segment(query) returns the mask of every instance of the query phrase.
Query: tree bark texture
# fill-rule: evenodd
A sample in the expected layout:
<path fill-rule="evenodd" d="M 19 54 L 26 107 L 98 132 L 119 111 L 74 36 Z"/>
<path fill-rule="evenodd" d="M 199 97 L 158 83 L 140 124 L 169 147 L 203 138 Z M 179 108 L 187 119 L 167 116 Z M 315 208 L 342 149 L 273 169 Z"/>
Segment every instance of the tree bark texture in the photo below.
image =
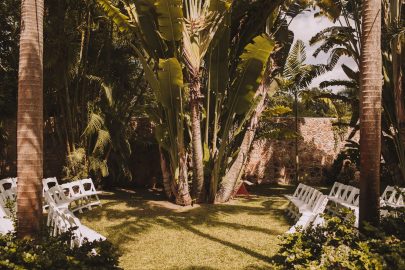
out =
<path fill-rule="evenodd" d="M 360 227 L 366 221 L 374 224 L 379 222 L 380 180 L 381 140 L 381 103 L 382 81 L 381 31 L 381 0 L 367 0 L 363 2 L 362 18 L 361 57 L 360 77 L 361 81 L 360 96 L 361 107 L 360 124 L 360 166 L 361 170 L 360 183 L 360 198 L 359 221 Z"/>
<path fill-rule="evenodd" d="M 198 203 L 204 201 L 205 194 L 204 189 L 204 176 L 203 157 L 203 153 L 201 131 L 200 105 L 201 93 L 199 76 L 197 75 L 191 78 L 190 92 L 191 120 L 192 146 L 193 175 L 192 194 L 194 198 Z"/>
<path fill-rule="evenodd" d="M 44 4 L 44 0 L 23 0 L 21 3 L 21 26 L 20 47 L 19 68 L 18 91 L 17 132 L 17 175 L 18 179 L 17 196 L 17 235 L 21 238 L 25 237 L 36 238 L 40 232 L 42 212 L 42 189 L 43 167 L 43 26 Z"/>

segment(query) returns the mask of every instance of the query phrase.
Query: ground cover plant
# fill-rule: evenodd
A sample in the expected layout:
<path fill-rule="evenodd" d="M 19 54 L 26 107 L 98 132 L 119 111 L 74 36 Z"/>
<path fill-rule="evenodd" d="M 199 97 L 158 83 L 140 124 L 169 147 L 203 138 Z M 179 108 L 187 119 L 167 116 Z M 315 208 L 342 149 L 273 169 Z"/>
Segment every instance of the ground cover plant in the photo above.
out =
<path fill-rule="evenodd" d="M 107 241 L 85 242 L 82 246 L 71 248 L 68 241 L 72 238 L 72 232 L 70 231 L 55 237 L 49 236 L 48 232 L 44 232 L 44 236 L 36 240 L 28 239 L 18 239 L 15 234 L 10 234 L 0 235 L 0 269 L 26 270 L 64 269 L 68 270 L 79 269 L 93 269 L 108 270 L 119 269 L 118 264 L 119 252 Z"/>
<path fill-rule="evenodd" d="M 355 270 L 360 269 L 405 269 L 405 231 L 403 225 L 405 221 L 405 213 L 404 209 L 390 209 L 391 215 L 384 217 L 379 226 L 367 225 L 362 233 L 359 233 L 358 229 L 353 226 L 353 220 L 345 220 L 339 217 L 325 216 L 326 223 L 318 227 L 311 227 L 305 230 L 283 236 L 279 254 L 274 257 L 274 268 L 279 269 L 351 269 Z"/>

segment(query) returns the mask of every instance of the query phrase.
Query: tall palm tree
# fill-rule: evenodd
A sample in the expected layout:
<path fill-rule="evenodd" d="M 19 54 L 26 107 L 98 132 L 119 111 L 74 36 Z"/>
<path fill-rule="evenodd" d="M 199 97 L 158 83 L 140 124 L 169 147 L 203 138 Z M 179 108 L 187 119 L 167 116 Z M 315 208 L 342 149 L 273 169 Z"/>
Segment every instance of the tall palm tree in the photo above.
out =
<path fill-rule="evenodd" d="M 361 39 L 362 47 L 361 45 L 360 92 L 360 162 L 361 171 L 360 182 L 360 210 L 359 214 L 360 226 L 365 222 L 378 223 L 379 217 L 380 171 L 381 151 L 381 101 L 382 83 L 381 28 L 381 0 L 367 0 L 363 2 L 362 17 L 363 26 Z"/>
<path fill-rule="evenodd" d="M 305 88 L 318 76 L 325 72 L 327 67 L 324 65 L 316 65 L 306 64 L 306 49 L 303 41 L 297 40 L 290 52 L 289 56 L 287 58 L 281 78 L 276 78 L 277 83 L 279 84 L 280 90 L 292 95 L 294 98 L 294 107 L 295 129 L 296 136 L 295 137 L 295 182 L 299 183 L 299 170 L 298 135 L 299 130 L 298 119 L 298 98 L 301 94 L 301 90 Z"/>
<path fill-rule="evenodd" d="M 42 210 L 42 187 L 41 182 L 43 174 L 43 58 L 43 26 L 44 4 L 44 0 L 24 0 L 21 4 L 21 27 L 20 46 L 19 69 L 18 105 L 17 120 L 17 172 L 18 180 L 17 203 L 17 233 L 19 237 L 36 237 L 40 231 Z"/>

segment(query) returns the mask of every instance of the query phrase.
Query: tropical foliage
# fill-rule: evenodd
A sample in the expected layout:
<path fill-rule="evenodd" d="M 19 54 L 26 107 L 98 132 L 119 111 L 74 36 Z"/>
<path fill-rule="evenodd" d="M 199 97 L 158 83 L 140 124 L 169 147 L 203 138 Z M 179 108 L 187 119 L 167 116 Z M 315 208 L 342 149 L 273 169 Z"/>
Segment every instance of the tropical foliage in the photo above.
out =
<path fill-rule="evenodd" d="M 246 159 L 246 152 L 238 150 L 245 141 L 247 152 L 254 136 L 246 132 L 250 120 L 255 117 L 266 98 L 266 90 L 271 80 L 271 75 L 278 68 L 268 60 L 283 62 L 288 51 L 291 36 L 286 26 L 285 13 L 282 9 L 281 2 L 254 1 L 249 5 L 248 1 L 234 2 L 226 1 L 144 1 L 135 4 L 127 3 L 115 6 L 113 2 L 101 0 L 97 2 L 124 33 L 133 33 L 140 42 L 132 45 L 135 53 L 140 59 L 150 86 L 155 95 L 157 106 L 150 108 L 150 115 L 156 125 L 156 136 L 161 148 L 162 160 L 161 164 L 166 194 L 175 197 L 179 204 L 191 204 L 191 198 L 188 192 L 189 167 L 187 161 L 188 155 L 192 155 L 193 181 L 193 199 L 197 201 L 226 201 L 230 198 L 243 170 Z M 275 44 L 277 40 L 283 48 L 279 54 L 275 54 Z M 267 21 L 267 34 L 263 31 Z M 246 29 L 239 33 L 236 29 Z"/>
<path fill-rule="evenodd" d="M 338 217 L 325 217 L 326 221 L 325 225 L 309 229 L 284 236 L 279 255 L 275 256 L 274 261 L 274 265 L 275 269 L 400 269 L 405 267 L 405 262 L 402 254 L 405 250 L 403 224 L 405 216 L 403 211 L 399 211 L 393 216 L 384 217 L 379 227 L 368 226 L 364 235 L 359 233 L 353 226 L 353 220 L 344 221 Z"/>
<path fill-rule="evenodd" d="M 119 253 L 109 242 L 105 241 L 86 242 L 82 246 L 71 249 L 68 243 L 73 234 L 69 231 L 57 237 L 44 236 L 36 241 L 27 239 L 18 239 L 12 234 L 0 235 L 0 265 L 2 269 L 119 269 L 118 264 Z"/>

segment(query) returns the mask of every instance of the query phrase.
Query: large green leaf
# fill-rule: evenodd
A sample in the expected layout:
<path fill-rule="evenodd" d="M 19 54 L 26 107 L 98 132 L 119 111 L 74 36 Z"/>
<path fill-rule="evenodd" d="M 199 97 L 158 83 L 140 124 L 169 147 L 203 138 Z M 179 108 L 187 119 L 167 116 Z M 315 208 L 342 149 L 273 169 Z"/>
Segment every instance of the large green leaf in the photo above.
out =
<path fill-rule="evenodd" d="M 182 33 L 183 27 L 182 25 L 183 21 L 182 0 L 157 0 L 155 3 L 157 14 L 158 12 L 158 21 L 159 31 L 162 38 L 168 41 L 179 41 L 182 37 Z"/>
<path fill-rule="evenodd" d="M 112 4 L 110 0 L 97 0 L 97 2 L 102 8 L 106 13 L 108 17 L 112 19 L 113 21 L 117 26 L 119 30 L 123 32 L 128 30 L 133 27 L 128 17 L 120 12 L 120 10 Z"/>
<path fill-rule="evenodd" d="M 238 76 L 231 88 L 230 99 L 231 104 L 227 106 L 237 114 L 245 114 L 254 103 L 254 95 L 260 84 L 265 66 L 274 48 L 275 42 L 264 34 L 253 39 L 253 43 L 249 43 L 245 48 L 244 52 L 241 56 L 241 62 L 238 67 Z"/>
<path fill-rule="evenodd" d="M 168 59 L 159 59 L 159 65 L 158 78 L 160 85 L 160 92 L 161 102 L 163 106 L 172 110 L 175 110 L 178 105 L 179 107 L 181 95 L 181 91 L 183 87 L 183 76 L 181 66 L 179 62 L 176 58 L 170 58 Z"/>
<path fill-rule="evenodd" d="M 154 7 L 155 0 L 138 0 L 134 2 L 136 7 L 140 29 L 142 33 L 144 41 L 146 44 L 145 48 L 149 51 L 157 54 L 157 56 L 163 58 L 163 55 L 167 48 L 161 38 L 158 33 L 158 28 L 156 18 L 155 5 Z"/>

